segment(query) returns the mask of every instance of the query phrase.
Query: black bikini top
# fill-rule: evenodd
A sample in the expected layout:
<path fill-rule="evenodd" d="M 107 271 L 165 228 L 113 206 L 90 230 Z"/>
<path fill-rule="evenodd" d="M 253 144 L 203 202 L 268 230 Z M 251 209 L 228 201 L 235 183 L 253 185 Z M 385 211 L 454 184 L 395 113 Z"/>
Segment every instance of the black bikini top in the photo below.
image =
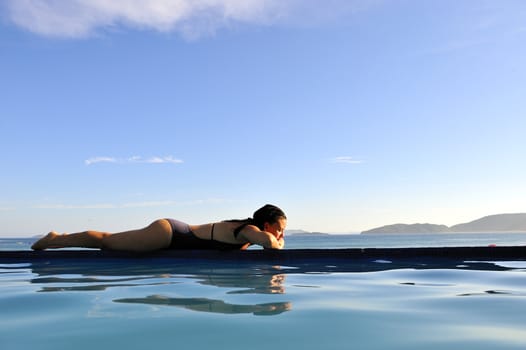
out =
<path fill-rule="evenodd" d="M 227 220 L 222 222 L 242 222 L 242 224 L 240 226 L 236 227 L 233 233 L 234 237 L 237 239 L 238 236 L 241 231 L 242 230 L 248 225 L 253 224 L 252 219 L 248 219 L 244 220 Z M 213 240 L 214 238 L 214 231 L 215 223 L 212 224 L 211 233 L 211 238 L 209 239 Z"/>
<path fill-rule="evenodd" d="M 237 237 L 243 228 L 244 229 L 247 225 L 251 224 L 247 222 L 245 223 L 244 223 L 236 228 L 233 233 L 235 238 L 237 238 Z"/>

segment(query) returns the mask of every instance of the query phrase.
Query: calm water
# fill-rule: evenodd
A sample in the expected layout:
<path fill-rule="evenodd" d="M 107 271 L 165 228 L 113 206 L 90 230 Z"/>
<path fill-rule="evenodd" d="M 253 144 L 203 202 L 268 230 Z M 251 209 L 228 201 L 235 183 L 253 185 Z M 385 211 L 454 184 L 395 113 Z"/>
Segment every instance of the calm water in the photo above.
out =
<path fill-rule="evenodd" d="M 0 349 L 147 349 L 153 346 L 189 349 L 381 349 L 526 349 L 526 261 L 475 262 L 471 261 L 444 261 L 438 269 L 419 261 L 402 265 L 383 260 L 350 262 L 343 272 L 333 273 L 330 267 L 276 266 L 262 264 L 193 262 L 186 264 L 165 259 L 156 261 L 129 260 L 98 262 L 41 262 L 0 265 Z M 500 235 L 447 235 L 344 236 L 290 237 L 287 242 L 289 248 L 328 247 L 392 247 L 396 246 L 513 245 L 526 244 L 526 234 Z M 28 249 L 30 241 L 0 239 L 0 250 Z"/>

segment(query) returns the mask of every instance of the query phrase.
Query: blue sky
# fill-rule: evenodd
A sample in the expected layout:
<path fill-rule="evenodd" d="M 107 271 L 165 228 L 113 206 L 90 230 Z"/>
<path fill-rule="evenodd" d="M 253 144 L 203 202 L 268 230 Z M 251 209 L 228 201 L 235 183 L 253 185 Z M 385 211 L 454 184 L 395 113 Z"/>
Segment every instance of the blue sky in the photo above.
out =
<path fill-rule="evenodd" d="M 247 216 L 264 203 L 278 204 L 289 216 L 289 228 L 328 232 L 356 232 L 385 224 L 426 222 L 453 225 L 491 214 L 526 211 L 525 157 L 526 151 L 526 3 L 522 1 L 313 0 L 301 1 L 166 0 L 152 1 L 83 1 L 7 0 L 0 5 L 0 141 L 2 170 L 0 174 L 0 236 L 35 235 L 53 230 L 68 232 L 89 228 L 113 231 L 140 227 L 159 217 L 173 217 L 193 224 Z"/>

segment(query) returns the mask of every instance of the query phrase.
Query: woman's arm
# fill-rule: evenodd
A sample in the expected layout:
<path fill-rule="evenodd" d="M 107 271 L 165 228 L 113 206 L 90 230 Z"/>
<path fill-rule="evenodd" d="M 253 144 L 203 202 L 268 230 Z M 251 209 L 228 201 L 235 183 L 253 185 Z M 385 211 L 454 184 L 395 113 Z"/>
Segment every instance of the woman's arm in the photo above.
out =
<path fill-rule="evenodd" d="M 263 248 L 276 249 L 283 249 L 285 242 L 283 237 L 276 238 L 272 233 L 260 230 L 258 227 L 251 225 L 247 225 L 240 233 L 238 237 L 243 238 L 252 244 L 256 244 L 262 246 Z"/>

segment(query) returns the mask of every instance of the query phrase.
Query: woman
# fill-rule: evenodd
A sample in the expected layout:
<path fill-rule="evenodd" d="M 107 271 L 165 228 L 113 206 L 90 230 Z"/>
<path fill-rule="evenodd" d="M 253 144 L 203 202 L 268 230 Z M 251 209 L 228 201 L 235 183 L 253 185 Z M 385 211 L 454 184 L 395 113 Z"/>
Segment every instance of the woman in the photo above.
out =
<path fill-rule="evenodd" d="M 55 232 L 51 232 L 33 244 L 32 249 L 37 250 L 56 248 L 77 247 L 139 252 L 145 252 L 163 249 L 218 249 L 222 250 L 245 249 L 252 244 L 256 244 L 265 248 L 280 249 L 284 247 L 284 235 L 287 219 L 283 211 L 275 206 L 268 204 L 254 212 L 253 217 L 242 220 L 231 220 L 200 225 L 190 225 L 174 219 L 159 219 L 143 229 L 134 230 L 111 234 L 106 232 L 88 231 L 70 234 L 59 234 Z"/>

